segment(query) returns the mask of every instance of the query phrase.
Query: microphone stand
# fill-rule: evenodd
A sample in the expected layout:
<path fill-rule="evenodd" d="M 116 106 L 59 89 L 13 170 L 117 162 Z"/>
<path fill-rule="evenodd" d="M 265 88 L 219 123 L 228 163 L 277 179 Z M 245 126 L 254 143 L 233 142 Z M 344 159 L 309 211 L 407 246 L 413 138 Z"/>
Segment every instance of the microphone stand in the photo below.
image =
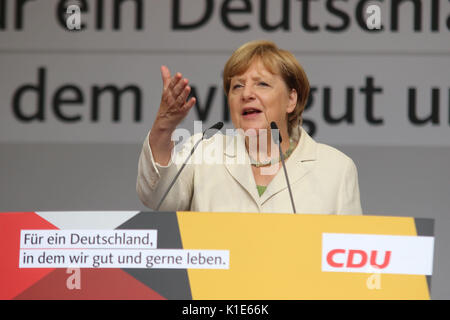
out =
<path fill-rule="evenodd" d="M 286 180 L 290 198 L 292 207 L 294 214 L 296 213 L 296 210 L 294 202 L 291 188 L 285 164 L 284 157 L 281 146 L 282 138 L 279 130 L 275 122 L 271 122 L 271 129 L 279 131 L 278 132 L 278 139 L 274 139 L 275 143 L 278 145 L 280 157 L 282 164 Z"/>
<path fill-rule="evenodd" d="M 201 142 L 204 140 L 206 132 L 213 129 L 217 129 L 217 130 L 211 137 L 219 131 L 224 126 L 223 122 L 219 122 L 207 129 L 203 132 L 201 139 L 199 139 L 191 150 L 190 154 L 189 155 L 184 162 L 182 166 L 178 171 L 168 188 L 164 194 L 156 208 L 156 211 L 158 211 L 166 197 L 178 178 L 181 173 L 185 167 L 188 161 L 191 157 L 199 144 Z"/>

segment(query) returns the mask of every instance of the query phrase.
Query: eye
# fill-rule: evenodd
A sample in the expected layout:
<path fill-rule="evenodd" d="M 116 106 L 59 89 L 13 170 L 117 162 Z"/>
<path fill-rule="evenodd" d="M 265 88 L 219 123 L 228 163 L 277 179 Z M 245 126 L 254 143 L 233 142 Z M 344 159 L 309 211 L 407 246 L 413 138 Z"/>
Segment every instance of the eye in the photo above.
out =
<path fill-rule="evenodd" d="M 268 86 L 270 85 L 265 82 L 262 81 L 258 83 L 260 84 L 258 85 L 263 86 Z"/>
<path fill-rule="evenodd" d="M 242 85 L 240 84 L 236 84 L 234 85 L 233 85 L 232 89 L 237 89 L 242 87 Z"/>

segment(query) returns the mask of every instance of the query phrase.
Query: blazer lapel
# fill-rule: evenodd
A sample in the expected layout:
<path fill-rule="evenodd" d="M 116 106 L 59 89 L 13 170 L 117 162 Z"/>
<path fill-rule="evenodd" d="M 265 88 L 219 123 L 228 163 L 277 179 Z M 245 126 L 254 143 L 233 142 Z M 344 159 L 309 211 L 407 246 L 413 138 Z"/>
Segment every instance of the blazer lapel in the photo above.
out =
<path fill-rule="evenodd" d="M 305 163 L 316 160 L 317 144 L 308 134 L 303 128 L 300 127 L 301 133 L 299 142 L 295 150 L 285 162 L 288 176 L 291 187 L 298 181 L 304 177 L 311 169 L 311 166 Z M 279 164 L 280 168 L 277 174 L 267 187 L 260 200 L 262 205 L 274 195 L 288 188 L 281 162 Z"/>
<path fill-rule="evenodd" d="M 261 200 L 257 191 L 256 184 L 250 164 L 250 160 L 246 151 L 244 138 L 239 133 L 235 136 L 226 136 L 227 142 L 226 140 L 224 151 L 224 158 L 225 166 L 234 179 L 243 187 L 260 208 Z"/>
<path fill-rule="evenodd" d="M 267 187 L 266 191 L 260 197 L 257 190 L 256 185 L 250 164 L 250 160 L 246 151 L 244 137 L 238 133 L 236 136 L 226 136 L 224 152 L 224 158 L 225 166 L 234 179 L 244 188 L 259 207 L 277 193 L 287 189 L 286 179 L 284 175 L 284 171 L 280 164 L 280 169 L 274 178 Z M 286 168 L 291 186 L 301 179 L 311 170 L 311 167 L 305 163 L 316 160 L 317 144 L 308 134 L 304 129 L 300 127 L 301 134 L 299 142 L 295 150 L 286 162 Z"/>

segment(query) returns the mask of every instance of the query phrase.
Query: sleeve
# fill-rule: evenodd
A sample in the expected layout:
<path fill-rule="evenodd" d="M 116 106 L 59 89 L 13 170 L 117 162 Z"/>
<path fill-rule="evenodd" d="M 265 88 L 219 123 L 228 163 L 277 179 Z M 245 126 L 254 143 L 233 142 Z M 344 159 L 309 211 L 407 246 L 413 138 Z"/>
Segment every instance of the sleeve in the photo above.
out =
<path fill-rule="evenodd" d="M 356 166 L 350 158 L 345 168 L 343 178 L 340 187 L 337 214 L 342 215 L 362 215 L 362 209 L 360 199 L 360 193 L 358 179 L 358 175 Z"/>
<path fill-rule="evenodd" d="M 161 166 L 154 160 L 149 142 L 148 133 L 143 144 L 138 164 L 138 170 L 136 186 L 136 190 L 140 200 L 146 206 L 155 210 L 158 204 L 181 166 L 182 160 L 186 153 L 185 151 L 186 147 L 176 155 L 174 163 L 172 158 L 167 166 Z M 193 165 L 187 164 L 160 207 L 160 211 L 186 211 L 190 210 L 193 191 L 193 178 L 194 170 Z M 189 146 L 189 143 L 184 144 Z"/>

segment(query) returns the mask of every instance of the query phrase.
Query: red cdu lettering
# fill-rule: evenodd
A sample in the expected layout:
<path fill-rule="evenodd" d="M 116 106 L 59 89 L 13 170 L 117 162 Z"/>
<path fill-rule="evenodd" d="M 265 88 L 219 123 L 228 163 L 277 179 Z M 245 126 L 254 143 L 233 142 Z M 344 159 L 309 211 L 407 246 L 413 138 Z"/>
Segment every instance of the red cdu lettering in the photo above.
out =
<path fill-rule="evenodd" d="M 345 252 L 345 250 L 343 249 L 333 249 L 335 250 L 331 250 L 327 255 L 327 263 L 331 266 L 336 268 L 340 268 L 344 266 L 344 263 L 338 263 L 333 260 L 334 255 L 338 253 L 344 254 Z"/>
<path fill-rule="evenodd" d="M 365 251 L 359 250 L 349 250 L 348 256 L 347 263 L 346 267 L 351 268 L 360 268 L 364 266 L 367 262 L 367 255 Z M 355 255 L 359 255 L 361 259 L 362 260 L 358 263 L 355 263 L 354 259 Z"/>
<path fill-rule="evenodd" d="M 391 253 L 391 251 L 387 251 L 385 252 L 384 261 L 381 265 L 378 265 L 376 262 L 377 252 L 378 251 L 375 250 L 371 251 L 370 264 L 375 267 L 379 269 L 382 269 L 387 267 L 390 261 Z"/>

